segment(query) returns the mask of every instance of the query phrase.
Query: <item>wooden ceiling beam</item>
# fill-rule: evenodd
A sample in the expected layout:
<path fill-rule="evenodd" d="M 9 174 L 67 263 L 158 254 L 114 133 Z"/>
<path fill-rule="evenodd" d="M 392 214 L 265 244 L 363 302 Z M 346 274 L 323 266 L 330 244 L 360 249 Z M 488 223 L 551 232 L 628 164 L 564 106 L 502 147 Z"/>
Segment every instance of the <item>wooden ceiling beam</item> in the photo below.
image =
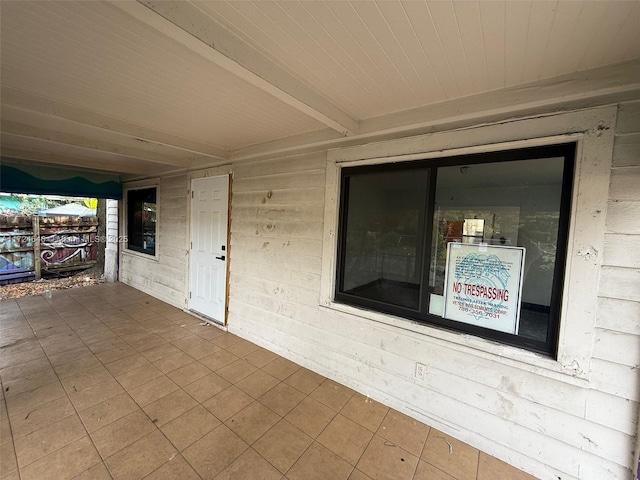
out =
<path fill-rule="evenodd" d="M 324 98 L 314 90 L 228 31 L 209 17 L 193 3 L 185 1 L 158 1 L 138 0 L 138 2 L 116 2 L 112 4 L 152 28 L 164 34 L 234 75 L 301 112 L 346 136 L 356 135 L 358 131 L 358 121 Z"/>

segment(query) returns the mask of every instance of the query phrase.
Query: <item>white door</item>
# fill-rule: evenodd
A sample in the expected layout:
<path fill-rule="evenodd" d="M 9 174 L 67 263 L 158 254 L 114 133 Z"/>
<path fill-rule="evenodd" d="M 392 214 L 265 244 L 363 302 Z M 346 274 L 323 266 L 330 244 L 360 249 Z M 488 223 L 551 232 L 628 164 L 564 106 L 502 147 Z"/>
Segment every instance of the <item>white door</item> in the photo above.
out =
<path fill-rule="evenodd" d="M 195 179 L 191 183 L 192 196 L 191 207 L 190 289 L 189 309 L 205 316 L 223 325 L 225 321 L 226 291 L 227 287 L 227 245 L 229 177 L 225 176 Z"/>

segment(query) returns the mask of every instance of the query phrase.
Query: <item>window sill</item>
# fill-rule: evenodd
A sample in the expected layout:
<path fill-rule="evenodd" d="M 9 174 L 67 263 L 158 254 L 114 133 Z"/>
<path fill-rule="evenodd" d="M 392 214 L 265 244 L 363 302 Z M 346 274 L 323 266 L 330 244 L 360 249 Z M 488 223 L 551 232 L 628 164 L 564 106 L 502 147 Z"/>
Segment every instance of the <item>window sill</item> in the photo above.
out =
<path fill-rule="evenodd" d="M 159 259 L 158 254 L 154 255 L 151 255 L 140 252 L 134 250 L 130 250 L 126 248 L 122 250 L 122 254 L 137 257 L 151 261 L 155 262 L 159 262 Z"/>
<path fill-rule="evenodd" d="M 436 326 L 427 325 L 416 321 L 335 302 L 330 301 L 319 308 L 358 317 L 367 321 L 373 321 L 391 329 L 393 334 L 397 334 L 399 329 L 415 339 L 481 358 L 489 359 L 512 367 L 577 386 L 588 387 L 588 379 L 587 372 L 574 369 L 573 364 L 563 365 L 557 361 L 544 355 L 515 347 L 501 344 L 465 333 L 452 332 Z"/>

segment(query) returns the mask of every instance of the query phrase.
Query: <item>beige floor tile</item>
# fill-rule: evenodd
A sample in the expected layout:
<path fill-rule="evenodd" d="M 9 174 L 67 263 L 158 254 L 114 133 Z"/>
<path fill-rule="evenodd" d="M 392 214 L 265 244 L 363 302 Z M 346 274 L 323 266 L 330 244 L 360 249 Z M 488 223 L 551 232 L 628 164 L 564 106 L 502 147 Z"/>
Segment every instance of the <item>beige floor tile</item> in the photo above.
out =
<path fill-rule="evenodd" d="M 62 384 L 68 394 L 80 391 L 113 378 L 113 377 L 105 367 L 101 365 L 101 366 L 87 370 L 72 376 L 61 379 Z"/>
<path fill-rule="evenodd" d="M 145 356 L 149 361 L 154 362 L 161 359 L 175 354 L 180 352 L 180 350 L 174 346 L 169 343 L 167 343 L 159 346 L 142 352 L 143 356 Z"/>
<path fill-rule="evenodd" d="M 123 393 L 112 398 L 103 401 L 87 409 L 80 411 L 79 415 L 89 433 L 91 433 L 139 409 L 140 408 L 127 393 Z"/>
<path fill-rule="evenodd" d="M 415 471 L 418 462 L 418 458 L 391 442 L 375 434 L 364 453 L 357 464 L 358 469 L 375 480 L 411 480 Z"/>
<path fill-rule="evenodd" d="M 105 459 L 135 442 L 156 429 L 153 423 L 141 410 L 137 410 L 121 418 L 90 434 L 95 446 L 103 459 Z"/>
<path fill-rule="evenodd" d="M 187 354 L 191 357 L 198 360 L 203 358 L 221 349 L 217 346 L 203 339 L 199 342 L 191 345 L 183 349 L 183 352 Z"/>
<path fill-rule="evenodd" d="M 1 416 L 0 419 L 0 445 L 13 441 L 10 421 L 9 421 L 8 417 Z"/>
<path fill-rule="evenodd" d="M 302 456 L 287 473 L 288 480 L 317 480 L 320 471 L 323 478 L 335 480 L 346 480 L 352 472 L 353 467 L 323 446 L 314 442 L 305 452 Z"/>
<path fill-rule="evenodd" d="M 373 436 L 372 432 L 343 416 L 338 414 L 318 437 L 317 441 L 351 464 L 355 466 Z"/>
<path fill-rule="evenodd" d="M 183 352 L 179 352 L 177 353 L 163 358 L 154 362 L 154 365 L 166 374 L 177 369 L 194 362 L 194 359 L 190 356 Z"/>
<path fill-rule="evenodd" d="M 186 461 L 181 455 L 177 455 L 146 477 L 144 480 L 200 480 L 201 478 L 195 471 Z"/>
<path fill-rule="evenodd" d="M 534 476 L 528 474 L 493 457 L 482 452 L 480 452 L 478 465 L 477 480 L 531 480 L 537 480 Z"/>
<path fill-rule="evenodd" d="M 32 463 L 41 458 L 85 436 L 86 432 L 81 421 L 77 415 L 72 415 L 29 434 L 15 439 L 15 450 L 18 463 L 21 468 Z"/>
<path fill-rule="evenodd" d="M 167 377 L 163 375 L 139 387 L 130 390 L 129 393 L 134 400 L 141 406 L 143 407 L 163 397 L 180 388 L 178 385 L 177 385 Z"/>
<path fill-rule="evenodd" d="M 277 357 L 274 361 L 270 362 L 263 367 L 262 366 L 262 370 L 275 377 L 279 380 L 283 380 L 302 368 L 301 366 L 283 357 Z"/>
<path fill-rule="evenodd" d="M 91 351 L 95 354 L 99 353 L 104 352 L 118 348 L 125 348 L 130 346 L 124 341 L 120 338 L 112 338 L 88 346 Z"/>
<path fill-rule="evenodd" d="M 170 442 L 165 438 L 159 430 L 156 430 L 120 451 L 106 460 L 106 463 L 113 477 L 119 480 L 131 480 L 143 478 L 167 462 L 177 452 Z"/>
<path fill-rule="evenodd" d="M 421 459 L 460 480 L 475 480 L 478 467 L 478 450 L 467 445 L 435 429 L 431 429 Z"/>
<path fill-rule="evenodd" d="M 0 356 L 0 369 L 4 369 L 8 367 L 14 366 L 41 358 L 45 357 L 45 353 L 41 347 L 37 347 L 24 351 Z"/>
<path fill-rule="evenodd" d="M 64 389 L 59 382 L 55 382 L 35 389 L 31 391 L 22 393 L 10 398 L 6 399 L 8 413 L 10 417 L 20 414 L 24 412 L 28 412 L 59 398 L 66 396 Z"/>
<path fill-rule="evenodd" d="M 331 421 L 335 417 L 336 412 L 323 404 L 311 398 L 307 397 L 290 412 L 285 417 L 285 419 L 313 438 L 317 437 Z"/>
<path fill-rule="evenodd" d="M 71 478 L 85 471 L 100 462 L 100 458 L 88 436 L 86 436 L 21 469 L 21 480 L 58 480 L 64 478 Z"/>
<path fill-rule="evenodd" d="M 221 424 L 219 420 L 200 405 L 198 405 L 162 426 L 161 430 L 179 451 L 182 451 Z"/>
<path fill-rule="evenodd" d="M 48 426 L 69 416 L 75 414 L 75 409 L 67 397 L 63 396 L 49 403 L 40 406 L 22 415 L 16 415 L 11 418 L 11 428 L 14 439 L 21 437 Z"/>
<path fill-rule="evenodd" d="M 250 448 L 244 452 L 217 476 L 215 480 L 244 480 L 248 479 L 257 480 L 281 480 L 282 474 L 254 450 Z"/>
<path fill-rule="evenodd" d="M 225 425 L 221 425 L 207 434 L 184 451 L 183 456 L 203 479 L 212 479 L 224 469 L 247 449 L 248 445 L 229 429 Z"/>
<path fill-rule="evenodd" d="M 191 346 L 201 343 L 203 339 L 197 335 L 194 334 L 189 336 L 178 339 L 171 342 L 174 346 L 183 351 Z M 186 329 L 192 328 L 188 323 Z M 219 348 L 211 345 L 213 349 Z"/>
<path fill-rule="evenodd" d="M 236 386 L 254 398 L 257 398 L 264 394 L 281 382 L 274 377 L 260 370 L 258 370 L 236 383 Z"/>
<path fill-rule="evenodd" d="M 238 360 L 238 357 L 223 349 L 219 349 L 213 353 L 199 359 L 200 363 L 213 371 L 217 371 Z"/>
<path fill-rule="evenodd" d="M 225 348 L 226 350 L 239 357 L 244 357 L 260 348 L 259 346 L 253 343 L 246 340 L 243 340 Z"/>
<path fill-rule="evenodd" d="M 287 471 L 313 442 L 313 439 L 297 428 L 285 420 L 281 420 L 258 440 L 252 447 L 283 473 Z"/>
<path fill-rule="evenodd" d="M 17 471 L 18 467 L 17 461 L 14 449 L 14 446 L 12 442 L 7 442 L 0 445 L 0 478 L 13 472 Z"/>
<path fill-rule="evenodd" d="M 3 381 L 4 395 L 8 398 L 27 391 L 58 381 L 58 378 L 55 372 L 52 368 L 47 368 L 13 380 Z"/>
<path fill-rule="evenodd" d="M 102 364 L 98 358 L 92 353 L 89 355 L 84 355 L 76 359 L 59 365 L 54 367 L 60 379 L 68 378 L 81 373 L 85 371 L 100 367 Z M 72 351 L 78 350 L 77 348 Z"/>
<path fill-rule="evenodd" d="M 238 382 L 244 378 L 257 371 L 257 368 L 245 360 L 240 359 L 216 371 L 218 374 L 230 382 L 234 384 Z"/>
<path fill-rule="evenodd" d="M 414 476 L 413 480 L 457 480 L 457 479 L 442 471 L 432 465 L 420 460 Z M 511 480 L 510 477 L 491 477 L 491 480 Z"/>
<path fill-rule="evenodd" d="M 231 346 L 242 341 L 242 338 L 227 332 L 223 334 L 218 336 L 211 341 L 218 346 L 226 349 L 226 348 Z"/>
<path fill-rule="evenodd" d="M 279 421 L 280 417 L 264 406 L 256 401 L 254 401 L 248 406 L 226 421 L 225 424 L 235 433 L 246 442 L 251 445 L 274 425 Z"/>
<path fill-rule="evenodd" d="M 4 381 L 20 378 L 38 371 L 51 368 L 51 365 L 46 357 L 44 356 L 24 363 L 0 369 L 0 375 Z"/>
<path fill-rule="evenodd" d="M 184 387 L 184 390 L 192 396 L 196 400 L 201 403 L 216 395 L 231 385 L 228 381 L 222 378 L 215 373 L 211 373 Z"/>
<path fill-rule="evenodd" d="M 63 365 L 63 364 L 78 360 L 84 357 L 93 356 L 93 352 L 85 346 L 78 348 L 64 352 L 54 355 L 50 355 L 49 359 L 51 363 L 54 367 Z"/>
<path fill-rule="evenodd" d="M 131 356 L 136 354 L 136 350 L 131 347 L 127 345 L 101 352 L 95 354 L 98 359 L 104 364 L 108 364 Z"/>
<path fill-rule="evenodd" d="M 110 372 L 114 376 L 119 376 L 125 373 L 143 366 L 150 363 L 145 357 L 138 353 L 134 353 L 136 354 L 115 361 L 104 365 Z"/>
<path fill-rule="evenodd" d="M 161 371 L 156 367 L 149 363 L 120 375 L 116 376 L 116 380 L 122 385 L 125 390 L 129 391 L 139 387 L 163 375 Z"/>
<path fill-rule="evenodd" d="M 284 416 L 288 413 L 305 398 L 304 394 L 298 390 L 284 383 L 280 383 L 267 392 L 258 399 L 261 403 L 269 408 L 279 415 Z"/>
<path fill-rule="evenodd" d="M 86 470 L 79 475 L 73 478 L 72 480 L 111 480 L 112 478 L 106 467 L 102 461 Z"/>
<path fill-rule="evenodd" d="M 308 395 L 320 385 L 326 378 L 306 368 L 301 368 L 283 381 L 293 387 Z"/>
<path fill-rule="evenodd" d="M 198 404 L 193 398 L 182 389 L 179 389 L 166 396 L 142 408 L 157 426 L 161 426 L 186 412 Z"/>
<path fill-rule="evenodd" d="M 390 409 L 378 430 L 377 434 L 406 450 L 419 458 L 430 430 L 428 426 L 395 410 Z"/>
<path fill-rule="evenodd" d="M 225 421 L 237 413 L 248 405 L 253 401 L 253 398 L 236 387 L 232 385 L 203 403 L 203 406 L 220 420 Z"/>
<path fill-rule="evenodd" d="M 329 379 L 327 379 L 312 392 L 310 396 L 315 399 L 335 410 L 338 411 L 343 408 L 355 393 L 353 390 L 334 381 Z"/>
<path fill-rule="evenodd" d="M 389 410 L 386 406 L 356 392 L 339 413 L 370 430 L 376 432 Z"/>
<path fill-rule="evenodd" d="M 265 366 L 269 363 L 278 358 L 278 355 L 268 350 L 261 347 L 258 348 L 243 357 L 243 358 L 256 367 L 261 368 Z"/>
<path fill-rule="evenodd" d="M 183 387 L 211 373 L 211 370 L 198 362 L 194 362 L 185 366 L 175 370 L 167 374 L 174 382 Z"/>
<path fill-rule="evenodd" d="M 141 336 L 137 335 L 135 339 L 132 337 L 126 340 L 128 344 L 132 346 L 136 351 L 140 352 L 144 352 L 168 343 L 166 340 L 155 334 L 148 333 Z"/>
<path fill-rule="evenodd" d="M 357 469 L 354 469 L 350 476 L 348 480 L 372 480 L 371 477 L 370 477 L 366 475 L 362 472 Z"/>
<path fill-rule="evenodd" d="M 84 410 L 106 399 L 108 399 L 124 393 L 123 389 L 117 381 L 112 377 L 101 383 L 92 386 L 80 391 L 70 393 L 69 397 L 77 410 Z"/>

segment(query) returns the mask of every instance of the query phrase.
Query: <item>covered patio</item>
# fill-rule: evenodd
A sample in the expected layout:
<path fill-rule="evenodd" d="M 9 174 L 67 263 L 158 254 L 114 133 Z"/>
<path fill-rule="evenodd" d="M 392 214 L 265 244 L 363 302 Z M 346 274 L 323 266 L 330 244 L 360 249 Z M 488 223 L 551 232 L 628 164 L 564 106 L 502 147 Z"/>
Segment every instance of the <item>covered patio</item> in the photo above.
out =
<path fill-rule="evenodd" d="M 2 446 L 0 478 L 31 480 L 70 478 L 87 479 L 318 479 L 461 480 L 532 479 L 529 475 L 405 415 L 224 330 L 203 324 L 195 317 L 120 282 L 53 292 L 52 300 L 39 295 L 1 302 L 0 333 L 3 353 L 0 362 L 3 395 L 0 431 Z"/>

